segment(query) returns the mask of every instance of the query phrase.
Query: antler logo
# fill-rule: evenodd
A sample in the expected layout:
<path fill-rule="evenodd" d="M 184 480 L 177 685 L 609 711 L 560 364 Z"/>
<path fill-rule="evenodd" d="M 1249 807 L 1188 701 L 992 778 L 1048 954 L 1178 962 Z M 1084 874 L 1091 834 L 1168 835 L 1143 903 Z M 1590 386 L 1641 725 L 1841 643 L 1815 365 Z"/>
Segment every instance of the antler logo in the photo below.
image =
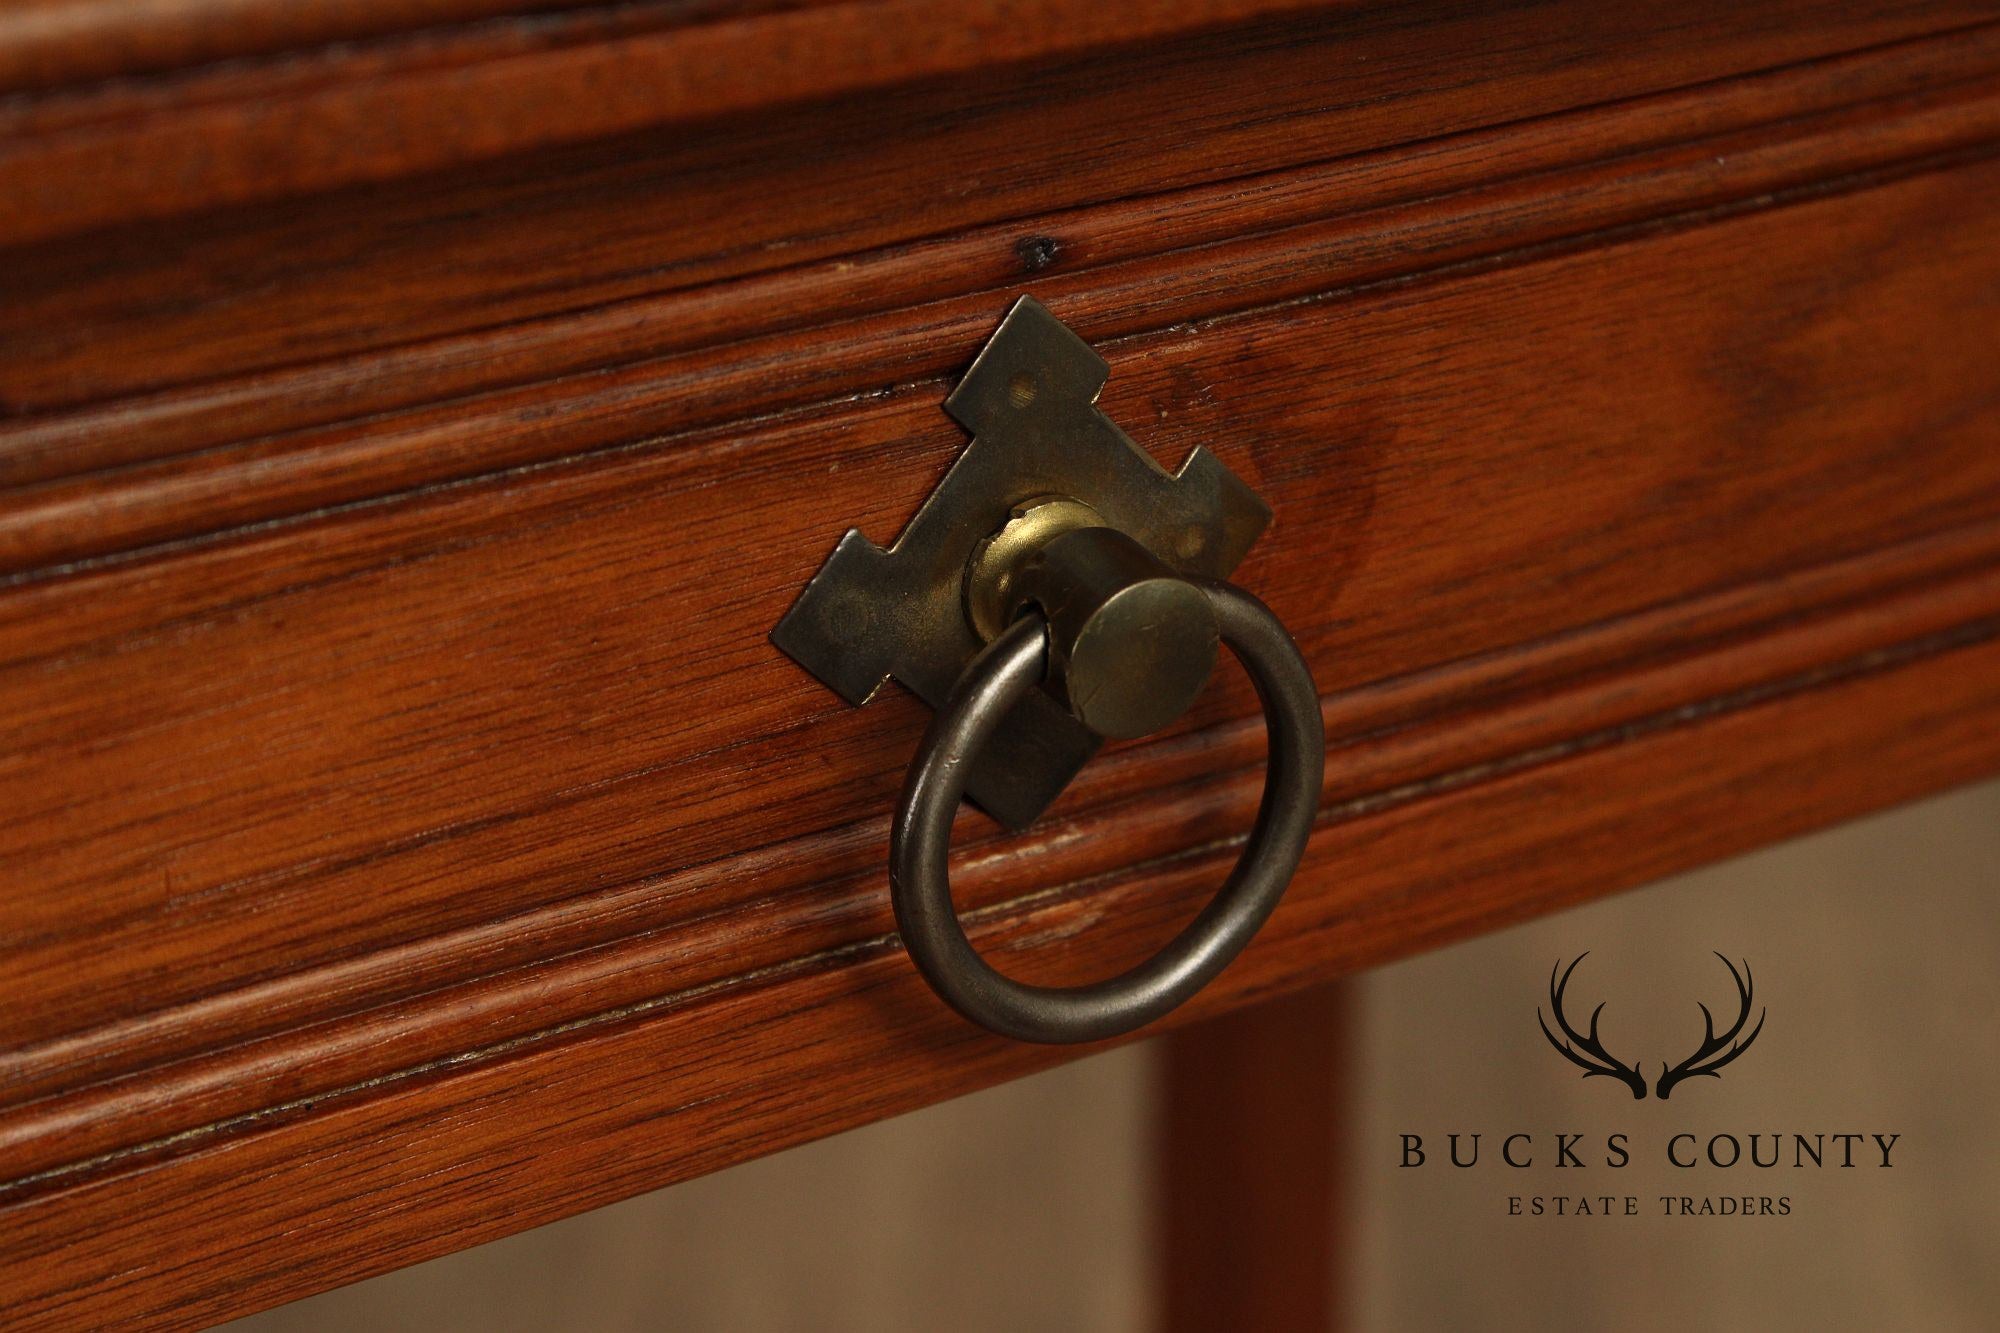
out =
<path fill-rule="evenodd" d="M 1586 950 L 1563 971 L 1560 959 L 1552 970 L 1550 982 L 1550 1001 L 1558 1024 L 1567 1040 L 1562 1042 L 1551 1032 L 1538 1006 L 1537 1016 L 1544 1035 L 1565 1059 L 1585 1070 L 1584 1078 L 1599 1076 L 1614 1077 L 1627 1085 L 1636 1100 L 1646 1096 L 1646 1085 L 1637 1065 L 1627 1066 L 1606 1052 L 1598 1036 L 1599 1020 L 1605 1005 L 1601 1001 L 1591 1013 L 1588 1036 L 1576 1031 L 1565 1015 L 1563 1007 L 1564 996 L 1571 976 L 1584 957 L 1588 956 Z"/>
<path fill-rule="evenodd" d="M 1606 1005 L 1601 1001 L 1590 1015 L 1587 1034 L 1577 1031 L 1564 1012 L 1564 998 L 1571 978 L 1587 951 L 1564 968 L 1559 959 L 1551 972 L 1549 998 L 1561 1039 L 1555 1034 L 1538 1006 L 1537 1017 L 1545 1037 L 1559 1054 L 1585 1071 L 1584 1078 L 1600 1076 L 1617 1079 L 1630 1089 L 1635 1099 L 1643 1099 L 1648 1091 L 1641 1064 L 1626 1065 L 1608 1052 L 1599 1037 L 1599 1019 Z M 1695 1052 L 1675 1066 L 1661 1060 L 1661 1072 L 1654 1085 L 1655 1096 L 1664 1101 L 1683 1080 L 1696 1077 L 1719 1077 L 1719 1070 L 1747 1050 L 1761 1032 L 1767 1010 L 1760 1013 L 1755 1027 L 1745 1036 L 1741 1036 L 1752 1006 L 1752 979 L 1747 959 L 1740 973 L 1729 959 L 1718 952 L 1737 989 L 1740 1009 L 1736 1020 L 1724 1033 L 1717 1034 L 1712 1013 L 1705 1004 L 1697 1003 L 1704 1017 L 1705 1037 Z"/>

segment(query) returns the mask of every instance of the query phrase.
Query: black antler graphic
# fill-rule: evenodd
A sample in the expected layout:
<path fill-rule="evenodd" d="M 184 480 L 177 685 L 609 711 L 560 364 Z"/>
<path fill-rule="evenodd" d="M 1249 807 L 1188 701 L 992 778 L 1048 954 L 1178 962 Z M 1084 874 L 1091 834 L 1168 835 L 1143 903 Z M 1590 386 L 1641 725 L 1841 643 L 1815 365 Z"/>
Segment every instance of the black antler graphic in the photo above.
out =
<path fill-rule="evenodd" d="M 1563 996 L 1572 973 L 1589 952 L 1585 951 L 1564 970 L 1559 959 L 1551 972 L 1550 999 L 1557 1022 L 1567 1041 L 1561 1041 L 1552 1033 L 1538 1007 L 1538 1020 L 1547 1039 L 1565 1058 L 1585 1070 L 1584 1077 L 1606 1076 L 1618 1079 L 1628 1086 L 1636 1099 L 1644 1099 L 1646 1083 L 1637 1066 L 1628 1067 L 1608 1054 L 1598 1039 L 1598 1023 L 1604 1004 L 1600 1003 L 1591 1015 L 1588 1035 L 1581 1034 L 1572 1027 L 1563 1012 Z"/>
<path fill-rule="evenodd" d="M 1716 954 L 1729 970 L 1738 990 L 1740 1006 L 1739 1016 L 1727 1031 L 1719 1035 L 1715 1033 L 1712 1015 L 1705 1004 L 1700 1005 L 1705 1020 L 1705 1038 L 1699 1050 L 1678 1065 L 1663 1069 L 1655 1088 L 1656 1095 L 1663 1100 L 1667 1099 L 1673 1087 L 1684 1079 L 1698 1076 L 1719 1077 L 1717 1071 L 1750 1047 L 1761 1031 L 1767 1011 L 1760 1013 L 1758 1024 L 1747 1037 L 1736 1040 L 1747 1020 L 1752 1001 L 1752 983 L 1749 964 L 1745 959 L 1742 974 L 1723 954 Z"/>

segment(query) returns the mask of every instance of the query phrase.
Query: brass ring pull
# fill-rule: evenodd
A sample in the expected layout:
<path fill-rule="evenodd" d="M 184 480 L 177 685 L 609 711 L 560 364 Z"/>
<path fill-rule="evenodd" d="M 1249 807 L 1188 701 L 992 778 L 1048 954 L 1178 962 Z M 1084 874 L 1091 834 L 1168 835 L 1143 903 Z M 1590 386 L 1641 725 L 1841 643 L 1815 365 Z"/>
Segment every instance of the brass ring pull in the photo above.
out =
<path fill-rule="evenodd" d="M 1324 744 L 1317 691 L 1291 637 L 1259 600 L 1225 582 L 1271 519 L 1271 510 L 1206 447 L 1196 449 L 1169 474 L 1094 406 L 1110 367 L 1033 297 L 1017 300 L 944 406 L 975 437 L 888 550 L 850 528 L 773 632 L 772 640 L 850 703 L 862 706 L 892 676 L 938 710 L 910 769 L 892 828 L 890 887 L 905 947 L 936 992 L 966 1017 L 1000 1034 L 1043 1042 L 1087 1042 L 1136 1029 L 1186 1000 L 1238 954 L 1272 911 L 1301 858 L 1321 791 Z M 1069 990 L 1027 986 L 999 974 L 974 951 L 954 910 L 947 879 L 950 826 L 963 797 L 1014 830 L 1031 826 L 1105 740 L 1142 737 L 1180 716 L 1204 686 L 1224 641 L 1246 665 L 1263 703 L 1270 745 L 1263 800 L 1244 852 L 1214 900 L 1157 957 L 1111 980 Z"/>
<path fill-rule="evenodd" d="M 1271 913 L 1300 861 L 1315 816 L 1323 783 L 1324 741 L 1317 689 L 1290 635 L 1260 600 L 1227 583 L 1181 579 L 1181 589 L 1197 588 L 1213 614 L 1216 632 L 1244 664 L 1262 701 L 1269 737 L 1268 769 L 1261 804 L 1246 847 L 1216 897 L 1159 954 L 1118 977 L 1073 989 L 1038 987 L 1011 980 L 988 964 L 971 945 L 953 905 L 947 875 L 950 832 L 971 764 L 1003 719 L 1051 671 L 1052 641 L 1061 637 L 1041 608 L 1030 607 L 1004 629 L 966 669 L 932 722 L 909 769 L 892 828 L 890 874 L 894 910 L 903 941 L 917 966 L 936 992 L 963 1016 L 995 1032 L 1022 1040 L 1063 1044 L 1103 1039 L 1134 1030 L 1176 1008 L 1215 976 L 1241 951 Z"/>

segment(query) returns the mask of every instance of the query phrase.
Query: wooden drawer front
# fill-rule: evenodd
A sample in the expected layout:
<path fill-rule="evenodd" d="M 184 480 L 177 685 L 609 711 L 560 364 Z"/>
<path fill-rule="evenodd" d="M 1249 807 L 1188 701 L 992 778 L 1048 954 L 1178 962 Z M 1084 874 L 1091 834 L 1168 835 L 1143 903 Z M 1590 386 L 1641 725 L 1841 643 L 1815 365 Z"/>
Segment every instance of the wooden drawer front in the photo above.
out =
<path fill-rule="evenodd" d="M 624 124 L 479 162 L 306 162 L 307 181 L 212 188 L 196 213 L 82 233 L 145 209 L 118 190 L 37 198 L 10 231 L 24 296 L 0 313 L 11 419 L 0 424 L 0 796 L 16 814 L 0 834 L 0 1246 L 10 1304 L 27 1318 L 212 1318 L 411 1261 L 1007 1077 L 1059 1057 L 977 1034 L 925 990 L 896 944 L 883 880 L 886 817 L 925 711 L 897 690 L 852 711 L 771 647 L 765 636 L 846 526 L 888 542 L 966 442 L 939 403 L 1014 294 L 1033 291 L 1111 362 L 1102 408 L 1169 467 L 1205 444 L 1272 503 L 1277 521 L 1237 576 L 1292 628 L 1323 691 L 1330 757 L 1323 818 L 1296 884 L 1257 944 L 1189 1012 L 1213 1012 L 1975 776 L 2000 764 L 2000 158 L 2000 38 L 1975 9 L 1789 5 L 1790 24 L 1702 6 L 1704 23 L 1565 27 L 1554 4 L 1537 47 L 1498 49 L 1445 93 L 1436 71 L 1520 19 L 1458 12 L 1246 17 L 1100 57 L 1031 52 L 1033 73 L 861 91 L 833 111 L 768 108 L 691 139 Z M 954 876 L 981 945 L 1025 978 L 1080 981 L 1150 953 L 1211 890 L 1255 808 L 1262 766 L 1254 695 L 1234 673 L 1167 735 L 1107 752 L 1026 836 L 965 814 Z M 825 137 L 890 104 L 909 122 L 950 111 L 937 152 L 968 184 L 907 180 L 912 149 L 826 180 Z M 83 150 L 120 126 L 165 154 L 210 110 L 102 123 L 51 94 L 16 154 Z M 1397 113 L 1285 111 L 1290 137 L 1259 138 L 1252 97 L 1287 98 L 1289 65 Z M 968 165 L 1040 115 L 1111 129 L 974 174 Z M 1161 118 L 1164 67 L 1210 91 L 1211 126 Z M 577 246 L 539 283 L 525 246 Z M 1336 72 L 1392 45 L 1414 64 Z"/>

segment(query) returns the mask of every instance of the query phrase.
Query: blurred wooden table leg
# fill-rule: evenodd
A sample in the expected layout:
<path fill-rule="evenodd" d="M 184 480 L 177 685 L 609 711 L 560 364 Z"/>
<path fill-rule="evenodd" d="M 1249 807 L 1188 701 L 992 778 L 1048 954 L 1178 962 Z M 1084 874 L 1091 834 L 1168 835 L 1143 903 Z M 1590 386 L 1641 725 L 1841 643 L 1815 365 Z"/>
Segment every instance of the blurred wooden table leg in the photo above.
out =
<path fill-rule="evenodd" d="M 1340 1254 L 1346 1231 L 1338 1199 L 1351 992 L 1344 983 L 1261 1005 L 1174 1033 L 1162 1041 L 1157 1158 L 1159 1298 L 1162 1328 L 1177 1333 L 1255 1330 L 1261 1333 L 1334 1329 L 1339 1318 Z"/>

